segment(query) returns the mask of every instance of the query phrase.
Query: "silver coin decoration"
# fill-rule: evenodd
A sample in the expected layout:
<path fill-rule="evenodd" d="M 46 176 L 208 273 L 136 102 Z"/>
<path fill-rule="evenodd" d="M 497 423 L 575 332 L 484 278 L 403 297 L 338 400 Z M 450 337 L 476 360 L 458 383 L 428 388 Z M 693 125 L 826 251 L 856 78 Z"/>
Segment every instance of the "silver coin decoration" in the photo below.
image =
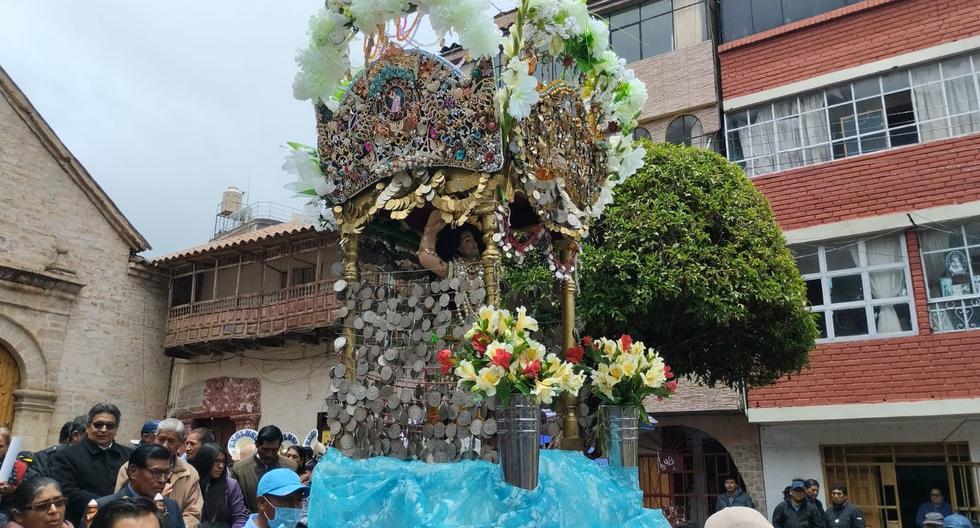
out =
<path fill-rule="evenodd" d="M 495 398 L 477 402 L 475 395 L 458 388 L 453 378 L 442 374 L 436 358 L 436 350 L 456 345 L 470 325 L 465 316 L 475 314 L 487 295 L 482 278 L 457 278 L 429 281 L 425 274 L 387 273 L 372 272 L 359 281 L 336 280 L 334 288 L 344 304 L 338 313 L 341 324 L 355 332 L 353 365 L 338 364 L 329 370 L 332 392 L 326 400 L 327 425 L 334 439 L 333 445 L 352 457 L 390 456 L 397 459 L 420 460 L 437 463 L 479 459 L 497 461 L 496 440 Z M 340 335 L 333 343 L 335 351 L 342 356 L 348 345 L 347 339 Z M 343 267 L 334 265 L 330 271 L 340 277 Z"/>

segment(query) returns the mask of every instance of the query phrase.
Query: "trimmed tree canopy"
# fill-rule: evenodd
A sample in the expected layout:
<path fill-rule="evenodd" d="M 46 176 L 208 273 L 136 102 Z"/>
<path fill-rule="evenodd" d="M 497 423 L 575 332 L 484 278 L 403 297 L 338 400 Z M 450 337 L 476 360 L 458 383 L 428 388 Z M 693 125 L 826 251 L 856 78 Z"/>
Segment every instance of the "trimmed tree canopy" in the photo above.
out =
<path fill-rule="evenodd" d="M 715 153 L 695 148 L 646 142 L 646 166 L 616 189 L 614 201 L 591 232 L 579 261 L 580 296 L 576 307 L 587 335 L 616 337 L 623 332 L 658 347 L 676 372 L 692 376 L 706 383 L 765 385 L 804 367 L 817 335 L 815 322 L 807 307 L 805 287 L 766 200 L 737 167 Z"/>

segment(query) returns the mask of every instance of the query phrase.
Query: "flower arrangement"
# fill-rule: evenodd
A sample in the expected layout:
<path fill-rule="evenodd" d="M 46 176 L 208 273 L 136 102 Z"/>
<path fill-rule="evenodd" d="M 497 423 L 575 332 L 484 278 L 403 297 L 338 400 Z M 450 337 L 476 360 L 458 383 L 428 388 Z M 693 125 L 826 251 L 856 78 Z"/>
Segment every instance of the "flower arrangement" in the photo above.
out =
<path fill-rule="evenodd" d="M 576 365 L 575 370 L 581 373 L 588 372 L 591 390 L 604 404 L 629 406 L 634 405 L 640 406 L 646 397 L 654 395 L 661 399 L 668 398 L 676 391 L 677 383 L 670 368 L 655 350 L 647 347 L 640 341 L 633 341 L 629 335 L 623 335 L 617 340 L 583 338 L 581 346 L 570 348 L 565 353 L 565 360 Z"/>
<path fill-rule="evenodd" d="M 464 344 L 458 352 L 448 349 L 439 350 L 437 357 L 443 374 L 454 374 L 458 379 L 458 385 L 483 397 L 495 396 L 505 408 L 513 394 L 529 395 L 537 403 L 550 404 L 555 396 L 567 391 L 577 394 L 585 382 L 586 374 L 574 371 L 572 364 L 561 360 L 555 353 L 546 353 L 544 345 L 531 339 L 530 333 L 538 329 L 538 322 L 527 314 L 525 307 L 520 307 L 513 314 L 507 310 L 486 306 L 479 310 L 476 320 L 464 337 Z"/>

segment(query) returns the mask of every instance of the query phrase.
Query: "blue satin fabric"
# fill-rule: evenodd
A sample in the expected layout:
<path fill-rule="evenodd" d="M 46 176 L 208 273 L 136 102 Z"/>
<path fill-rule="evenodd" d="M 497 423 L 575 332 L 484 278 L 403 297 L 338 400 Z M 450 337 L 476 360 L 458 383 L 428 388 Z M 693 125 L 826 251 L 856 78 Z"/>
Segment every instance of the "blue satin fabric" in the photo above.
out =
<path fill-rule="evenodd" d="M 445 464 L 432 464 L 381 457 L 364 460 L 352 460 L 335 449 L 330 449 L 316 467 L 309 504 L 309 528 L 348 527 L 461 527 L 473 528 L 510 527 L 546 528 L 627 526 L 645 528 L 671 528 L 660 510 L 642 509 L 642 493 L 639 489 L 637 470 L 624 471 L 598 465 L 577 452 L 546 450 L 540 452 L 539 485 L 534 491 L 528 491 L 503 483 L 498 465 L 482 461 L 467 461 Z"/>

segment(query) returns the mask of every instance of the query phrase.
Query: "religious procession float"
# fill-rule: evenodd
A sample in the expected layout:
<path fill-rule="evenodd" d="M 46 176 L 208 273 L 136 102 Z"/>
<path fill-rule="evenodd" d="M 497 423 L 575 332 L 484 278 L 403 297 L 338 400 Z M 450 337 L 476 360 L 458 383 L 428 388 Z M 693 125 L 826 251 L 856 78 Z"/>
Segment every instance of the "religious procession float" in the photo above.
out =
<path fill-rule="evenodd" d="M 583 239 L 612 197 L 613 188 L 642 166 L 645 151 L 631 140 L 647 90 L 610 48 L 607 22 L 589 15 L 585 0 L 521 0 L 515 11 L 496 19 L 487 0 L 331 0 L 309 20 L 309 45 L 298 52 L 294 96 L 314 104 L 318 145 L 292 144 L 287 166 L 299 176 L 291 188 L 324 203 L 332 214 L 323 221 L 339 231 L 345 257 L 343 276 L 335 285 L 344 332 L 333 343 L 342 360 L 330 371 L 333 392 L 324 403 L 332 447 L 317 466 L 310 503 L 310 526 L 668 526 L 659 511 L 643 509 L 637 477 L 638 424 L 647 419 L 641 403 L 648 396 L 669 397 L 677 383 L 658 352 L 627 336 L 577 339 L 575 326 L 576 258 Z M 549 344 L 537 320 L 523 307 L 501 305 L 502 266 L 531 254 L 546 257 L 561 295 L 560 326 Z M 438 54 L 425 50 L 418 29 L 424 19 L 438 37 L 457 42 Z M 607 465 L 600 465 L 583 454 L 583 436 L 594 436 Z M 350 54 L 355 42 L 365 55 L 362 69 L 353 68 Z M 561 449 L 541 450 L 542 437 Z"/>

